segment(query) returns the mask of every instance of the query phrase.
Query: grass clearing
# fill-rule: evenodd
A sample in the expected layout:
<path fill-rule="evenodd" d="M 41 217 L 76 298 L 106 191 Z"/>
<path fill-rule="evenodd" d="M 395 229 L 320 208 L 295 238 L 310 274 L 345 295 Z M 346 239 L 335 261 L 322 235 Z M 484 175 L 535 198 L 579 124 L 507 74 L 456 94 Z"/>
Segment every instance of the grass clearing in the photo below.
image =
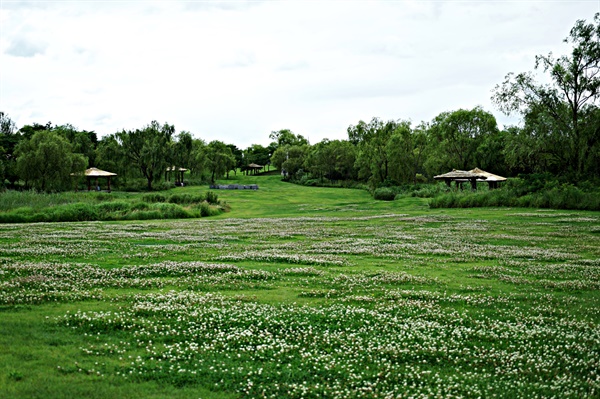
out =
<path fill-rule="evenodd" d="M 0 397 L 45 398 L 80 397 L 178 397 L 182 398 L 299 397 L 340 398 L 357 397 L 598 397 L 600 393 L 600 212 L 509 209 L 429 209 L 420 197 L 377 202 L 362 190 L 304 187 L 280 182 L 277 176 L 237 176 L 238 182 L 259 184 L 259 191 L 217 191 L 232 211 L 212 218 L 169 220 L 22 224 L 0 224 Z M 204 192 L 193 186 L 175 189 L 179 201 Z"/>

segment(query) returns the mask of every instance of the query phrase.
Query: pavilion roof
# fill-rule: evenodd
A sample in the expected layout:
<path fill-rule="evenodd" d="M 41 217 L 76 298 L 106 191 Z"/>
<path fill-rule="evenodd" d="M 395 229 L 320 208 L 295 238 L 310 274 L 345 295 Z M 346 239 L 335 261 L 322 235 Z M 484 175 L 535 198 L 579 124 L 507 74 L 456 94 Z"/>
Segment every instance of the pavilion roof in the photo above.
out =
<path fill-rule="evenodd" d="M 253 163 L 250 164 L 246 167 L 251 168 L 263 168 L 264 166 Z"/>
<path fill-rule="evenodd" d="M 476 173 L 486 176 L 486 181 L 495 181 L 499 182 L 508 180 L 505 177 L 499 176 L 485 171 L 478 168 L 474 168 L 469 172 Z"/>
<path fill-rule="evenodd" d="M 115 173 L 110 172 L 98 169 L 99 168 L 91 167 L 93 168 L 86 169 L 84 173 L 85 177 L 106 177 L 117 176 L 117 174 Z"/>
<path fill-rule="evenodd" d="M 463 179 L 469 179 L 485 180 L 488 178 L 484 174 L 471 171 L 466 171 L 453 169 L 452 171 L 441 175 L 434 176 L 434 179 L 448 179 L 452 180 Z"/>

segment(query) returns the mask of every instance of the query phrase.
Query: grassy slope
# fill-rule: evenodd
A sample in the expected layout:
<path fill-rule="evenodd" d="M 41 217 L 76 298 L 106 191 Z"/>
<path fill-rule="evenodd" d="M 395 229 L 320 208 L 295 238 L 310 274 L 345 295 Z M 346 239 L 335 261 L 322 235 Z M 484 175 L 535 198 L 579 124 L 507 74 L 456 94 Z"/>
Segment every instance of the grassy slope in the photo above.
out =
<path fill-rule="evenodd" d="M 374 201 L 367 192 L 360 190 L 303 187 L 281 182 L 278 176 L 238 176 L 222 183 L 259 184 L 259 191 L 218 191 L 219 197 L 231 204 L 231 212 L 205 220 L 179 223 L 183 229 L 218 229 L 238 218 L 335 217 L 345 218 L 391 214 L 420 217 L 425 216 L 449 217 L 463 238 L 478 234 L 476 223 L 492 226 L 480 243 L 487 244 L 518 246 L 529 245 L 526 238 L 512 239 L 503 236 L 519 236 L 520 223 L 531 237 L 549 238 L 540 245 L 550 248 L 576 246 L 565 232 L 570 228 L 574 231 L 589 222 L 559 221 L 560 215 L 595 218 L 597 227 L 598 212 L 562 212 L 552 219 L 538 218 L 533 210 L 503 209 L 472 209 L 430 210 L 426 200 L 416 198 L 390 202 Z M 81 350 L 90 338 L 56 325 L 54 317 L 64 315 L 67 311 L 108 309 L 113 305 L 92 301 L 80 302 L 0 307 L 0 398 L 61 398 L 84 397 L 95 398 L 182 397 L 237 397 L 233 394 L 212 392 L 205 387 L 193 385 L 179 388 L 151 381 L 131 383 L 114 376 L 96 377 L 93 373 L 57 372 L 57 364 L 73 364 L 82 358 Z M 409 260 L 383 260 L 367 256 L 356 256 L 350 273 L 367 273 L 380 270 L 407 271 L 426 278 L 436 278 L 443 282 L 442 287 L 428 286 L 429 290 L 460 293 L 468 292 L 471 286 L 484 287 L 488 295 L 536 292 L 542 288 L 511 284 L 491 277 L 483 280 L 471 278 L 473 265 L 494 265 L 494 260 L 476 260 L 444 264 L 444 256 L 424 256 L 424 265 L 416 271 Z M 177 251 L 160 251 L 149 259 L 123 260 L 118 251 L 134 254 L 147 245 L 178 244 L 180 240 L 161 237 L 155 238 L 134 238 L 125 245 L 105 239 L 99 244 L 111 247 L 108 252 L 89 256 L 81 255 L 26 257 L 3 255 L 3 262 L 14 260 L 85 262 L 108 268 L 134 263 L 139 264 L 170 260 L 211 260 L 222 251 L 218 249 L 201 252 Z M 299 298 L 299 292 L 307 289 L 283 280 L 267 290 L 242 289 L 227 292 L 228 295 L 246 294 L 263 303 L 322 303 L 323 299 Z M 320 223 L 319 228 L 347 233 L 355 229 L 366 238 L 381 225 L 391 229 L 398 224 L 375 219 L 358 223 L 346 219 Z M 20 242 L 27 246 L 27 231 L 36 229 L 26 225 L 0 226 L 0 247 Z M 154 221 L 150 222 L 123 222 L 102 224 L 109 232 L 113 226 L 139 225 L 158 235 L 178 229 L 178 221 Z M 433 234 L 443 223 L 433 221 L 403 226 L 404 233 L 419 236 L 424 229 Z M 215 235 L 223 234 L 223 243 L 240 248 L 256 246 L 256 238 L 251 234 L 241 235 L 234 241 L 227 241 L 226 234 L 217 231 Z M 235 264 L 243 268 L 276 271 L 287 265 L 246 260 Z M 598 291 L 584 289 L 574 293 L 580 300 L 598 304 Z M 81 224 L 58 224 L 54 226 L 42 226 L 40 236 L 44 236 L 46 231 L 71 231 Z M 598 249 L 579 245 L 575 251 L 584 258 L 598 259 Z M 297 237 L 273 240 L 277 243 L 309 243 L 307 233 L 299 233 Z M 205 192 L 208 188 L 186 187 L 171 190 L 175 192 Z M 350 269 L 328 268 L 331 276 Z M 553 295 L 560 297 L 565 293 L 549 291 Z M 119 294 L 133 290 L 114 290 Z M 553 224 L 536 223 L 551 220 Z M 51 238 L 45 245 L 53 246 Z M 423 239 L 436 239 L 422 235 Z"/>

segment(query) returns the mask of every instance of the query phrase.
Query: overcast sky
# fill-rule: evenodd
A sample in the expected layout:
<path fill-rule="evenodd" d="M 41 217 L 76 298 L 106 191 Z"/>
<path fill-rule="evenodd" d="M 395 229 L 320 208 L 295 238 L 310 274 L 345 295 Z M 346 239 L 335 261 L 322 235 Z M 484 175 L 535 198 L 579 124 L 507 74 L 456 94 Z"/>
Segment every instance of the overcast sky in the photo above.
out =
<path fill-rule="evenodd" d="M 35 123 L 69 124 L 104 135 L 145 126 L 153 120 L 174 124 L 177 132 L 185 130 L 208 142 L 217 139 L 245 148 L 254 143 L 267 145 L 271 131 L 287 128 L 317 143 L 324 138 L 347 139 L 347 126 L 376 116 L 385 119 L 409 119 L 416 125 L 446 111 L 479 106 L 493 113 L 501 124 L 517 121 L 503 116 L 490 102 L 491 90 L 509 73 L 533 70 L 535 54 L 563 54 L 568 50 L 562 42 L 577 19 L 592 21 L 594 13 L 600 12 L 600 0 L 572 1 L 176 1 L 0 1 L 0 6 L 0 108 L 20 126 Z"/>

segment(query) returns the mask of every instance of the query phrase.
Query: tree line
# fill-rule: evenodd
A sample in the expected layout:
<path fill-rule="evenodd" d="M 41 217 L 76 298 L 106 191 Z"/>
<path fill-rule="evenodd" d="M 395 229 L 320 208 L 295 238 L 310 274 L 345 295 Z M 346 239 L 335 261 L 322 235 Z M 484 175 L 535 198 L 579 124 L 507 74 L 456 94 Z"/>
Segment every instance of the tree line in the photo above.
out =
<path fill-rule="evenodd" d="M 221 141 L 206 142 L 185 131 L 176 133 L 175 126 L 154 121 L 139 129 L 121 131 L 98 139 L 96 132 L 77 129 L 71 125 L 52 126 L 51 123 L 27 125 L 18 130 L 8 115 L 0 112 L 0 183 L 14 186 L 19 183 L 45 192 L 67 188 L 70 174 L 79 173 L 89 165 L 116 172 L 121 178 L 144 178 L 148 189 L 162 179 L 168 167 L 186 167 L 200 181 L 213 181 L 243 169 L 252 163 L 273 166 L 281 171 L 285 179 L 310 184 L 345 182 L 362 182 L 374 187 L 430 180 L 435 175 L 454 169 L 470 169 L 477 167 L 499 175 L 512 176 L 517 174 L 548 173 L 576 182 L 600 180 L 600 14 L 596 14 L 592 23 L 578 20 L 565 40 L 570 46 L 570 54 L 555 58 L 552 54 L 536 56 L 534 71 L 508 75 L 493 91 L 492 100 L 499 110 L 509 115 L 520 115 L 522 124 L 499 129 L 493 114 L 479 107 L 443 112 L 431 120 L 414 126 L 409 120 L 385 120 L 374 118 L 367 122 L 361 120 L 347 128 L 347 140 L 323 140 L 315 144 L 288 129 L 271 132 L 269 146 L 254 144 L 244 150 Z"/>

